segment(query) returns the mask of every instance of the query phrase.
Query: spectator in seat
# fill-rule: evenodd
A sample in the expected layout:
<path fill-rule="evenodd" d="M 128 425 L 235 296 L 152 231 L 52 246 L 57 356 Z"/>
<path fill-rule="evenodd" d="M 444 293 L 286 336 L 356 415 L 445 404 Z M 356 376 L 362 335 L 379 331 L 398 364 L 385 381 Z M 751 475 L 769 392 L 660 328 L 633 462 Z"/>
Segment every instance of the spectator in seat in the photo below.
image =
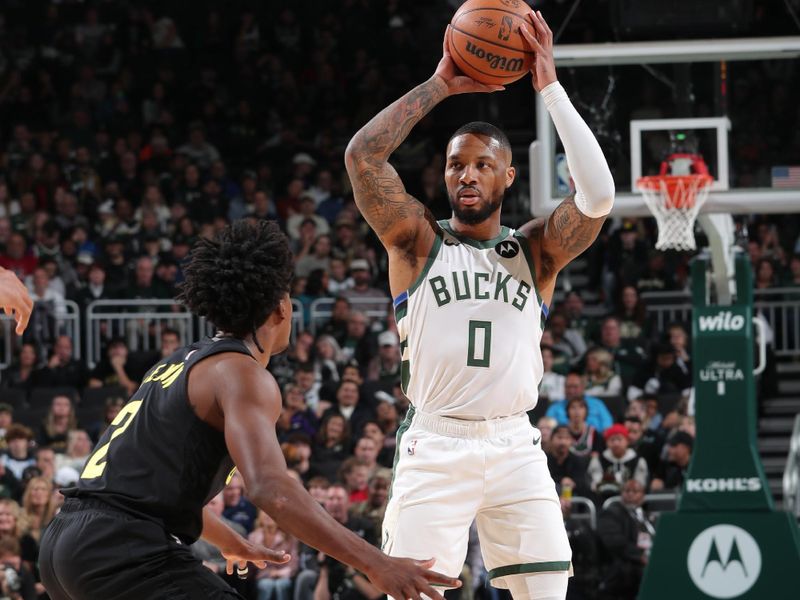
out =
<path fill-rule="evenodd" d="M 340 344 L 344 356 L 346 360 L 355 359 L 359 366 L 366 367 L 372 358 L 377 352 L 377 341 L 375 337 L 368 329 L 369 321 L 368 316 L 359 310 L 351 310 L 348 317 L 346 331 L 345 335 L 337 340 Z"/>
<path fill-rule="evenodd" d="M 23 520 L 21 507 L 15 500 L 8 498 L 2 498 L 0 501 L 0 540 L 11 538 L 18 540 L 20 545 L 20 556 L 27 567 L 33 571 L 35 568 L 38 557 L 38 544 L 26 530 L 26 525 Z"/>
<path fill-rule="evenodd" d="M 28 483 L 23 495 L 22 504 L 23 514 L 29 525 L 29 533 L 38 543 L 44 530 L 55 515 L 55 509 L 53 497 L 53 485 L 50 480 L 44 477 L 33 477 Z"/>
<path fill-rule="evenodd" d="M 691 358 L 689 354 L 689 342 L 688 335 L 682 324 L 674 323 L 668 327 L 668 343 L 672 346 L 675 356 L 675 364 L 686 374 L 690 377 L 692 376 Z"/>
<path fill-rule="evenodd" d="M 355 517 L 359 517 L 370 520 L 374 527 L 374 539 L 380 539 L 382 530 L 382 525 L 388 498 L 391 481 L 391 472 L 387 470 L 383 469 L 372 474 L 368 482 L 368 492 L 367 499 L 361 503 L 354 504 L 350 512 Z"/>
<path fill-rule="evenodd" d="M 359 302 L 357 308 L 364 311 L 377 310 L 381 310 L 387 305 L 388 299 L 387 294 L 381 290 L 371 286 L 372 278 L 370 264 L 366 259 L 358 258 L 350 261 L 350 272 L 355 283 L 354 287 L 342 291 L 341 295 L 351 301 L 356 300 L 373 300 L 373 302 Z"/>
<path fill-rule="evenodd" d="M 20 280 L 24 280 L 28 275 L 32 275 L 38 264 L 38 260 L 36 256 L 28 250 L 28 245 L 24 236 L 20 233 L 13 232 L 9 237 L 4 254 L 0 254 L 0 266 L 15 273 Z"/>
<path fill-rule="evenodd" d="M 373 409 L 364 402 L 360 402 L 360 392 L 358 384 L 349 380 L 343 380 L 339 384 L 336 394 L 336 404 L 327 410 L 322 416 L 323 420 L 334 413 L 342 416 L 350 426 L 350 431 L 359 431 L 364 421 L 372 419 L 376 416 Z"/>
<path fill-rule="evenodd" d="M 2 457 L 2 461 L 6 469 L 10 471 L 17 480 L 22 480 L 23 471 L 28 467 L 34 465 L 36 461 L 31 452 L 31 447 L 34 437 L 33 432 L 27 427 L 23 425 L 14 423 L 7 429 L 5 438 L 8 448 L 6 453 Z"/>
<path fill-rule="evenodd" d="M 55 464 L 56 470 L 66 466 L 81 472 L 92 451 L 93 445 L 89 435 L 84 429 L 73 429 L 68 432 L 66 452 L 55 456 Z"/>
<path fill-rule="evenodd" d="M 40 594 L 45 592 L 44 587 L 38 584 L 38 589 L 33 575 L 29 568 L 23 563 L 21 555 L 22 551 L 19 541 L 10 537 L 0 539 L 0 562 L 4 567 L 0 584 L 0 590 L 5 598 L 10 598 L 14 600 L 35 600 Z M 12 588 L 9 570 L 13 570 L 15 581 Z"/>
<path fill-rule="evenodd" d="M 316 434 L 318 427 L 318 420 L 315 414 L 308 406 L 301 388 L 293 383 L 289 383 L 284 388 L 284 409 L 287 413 L 288 426 L 286 434 L 299 433 L 312 437 Z"/>
<path fill-rule="evenodd" d="M 323 556 L 321 561 L 320 571 L 314 592 L 314 600 L 377 600 L 383 595 L 364 576 L 345 565 L 329 557 Z M 329 514 L 346 527 L 373 545 L 376 544 L 371 521 L 366 520 L 349 514 L 349 503 L 346 489 L 340 485 L 332 485 L 328 491 L 328 497 L 325 507 Z"/>
<path fill-rule="evenodd" d="M 56 454 L 52 448 L 47 446 L 39 446 L 35 452 L 35 457 L 36 461 L 35 466 L 40 476 L 51 482 L 54 480 L 56 472 L 55 462 Z"/>
<path fill-rule="evenodd" d="M 322 269 L 327 272 L 330 271 L 332 243 L 330 236 L 326 234 L 318 235 L 309 253 L 296 259 L 295 274 L 301 277 L 308 277 L 315 269 Z M 329 286 L 329 292 L 336 293 Z"/>
<path fill-rule="evenodd" d="M 586 394 L 585 390 L 586 384 L 583 375 L 577 371 L 571 371 L 565 378 L 565 399 L 551 403 L 546 412 L 546 416 L 553 417 L 562 425 L 568 423 L 567 404 L 571 399 L 582 399 L 586 404 L 588 411 L 586 422 L 597 429 L 601 433 L 614 422 L 608 409 L 600 399 Z"/>
<path fill-rule="evenodd" d="M 321 334 L 333 336 L 337 341 L 341 347 L 342 340 L 346 339 L 348 332 L 348 325 L 351 314 L 351 303 L 345 298 L 340 296 L 335 299 L 330 319 L 322 326 Z"/>
<path fill-rule="evenodd" d="M 282 551 L 292 557 L 289 562 L 282 564 L 268 563 L 266 567 L 257 571 L 255 576 L 257 592 L 257 600 L 291 600 L 292 579 L 297 573 L 299 562 L 297 540 L 280 529 L 272 518 L 263 511 L 259 511 L 255 529 L 250 534 L 248 538 L 250 542 L 275 550 Z"/>
<path fill-rule="evenodd" d="M 646 488 L 648 481 L 648 469 L 646 461 L 637 454 L 635 450 L 630 447 L 628 429 L 623 424 L 615 424 L 605 430 L 604 435 L 606 449 L 598 455 L 591 458 L 588 469 L 592 489 L 603 499 L 620 494 L 624 483 L 631 478 L 635 478 Z"/>
<path fill-rule="evenodd" d="M 602 452 L 605 446 L 603 440 L 602 433 L 597 430 L 594 426 L 588 424 L 586 420 L 588 408 L 585 399 L 578 397 L 567 400 L 567 414 L 568 416 L 567 427 L 573 438 L 572 452 L 581 456 L 595 456 Z"/>
<path fill-rule="evenodd" d="M 611 562 L 602 569 L 603 577 L 599 586 L 603 600 L 618 600 L 637 596 L 644 570 L 648 560 L 655 530 L 643 508 L 645 488 L 638 479 L 630 479 L 624 483 L 622 490 L 622 502 L 615 502 L 599 514 L 597 532 Z"/>
<path fill-rule="evenodd" d="M 340 295 L 344 291 L 352 288 L 356 285 L 352 277 L 348 275 L 346 263 L 342 258 L 332 257 L 328 268 L 329 276 L 328 290 L 331 295 L 336 296 Z"/>
<path fill-rule="evenodd" d="M 645 393 L 652 395 L 671 394 L 680 394 L 687 395 L 692 385 L 692 374 L 683 370 L 677 363 L 675 352 L 671 344 L 667 343 L 662 343 L 657 345 L 653 351 L 654 360 L 649 366 L 641 369 L 634 378 L 628 391 L 629 399 L 637 398 Z"/>
<path fill-rule="evenodd" d="M 104 267 L 101 263 L 95 262 L 89 267 L 88 274 L 88 283 L 76 292 L 72 299 L 79 305 L 82 314 L 84 314 L 89 304 L 96 300 L 103 300 L 112 298 L 111 290 L 106 286 L 106 272 Z"/>
<path fill-rule="evenodd" d="M 567 319 L 568 326 L 568 330 L 576 332 L 587 344 L 590 340 L 596 340 L 598 324 L 596 319 L 589 317 L 584 314 L 584 303 L 582 298 L 577 291 L 573 290 L 566 294 L 563 305 L 563 313 Z"/>
<path fill-rule="evenodd" d="M 592 494 L 589 484 L 587 471 L 588 465 L 588 459 L 584 456 L 577 455 L 571 451 L 574 440 L 568 428 L 563 425 L 558 425 L 553 429 L 550 442 L 550 449 L 547 453 L 548 468 L 556 486 L 557 491 L 561 496 L 565 488 L 571 489 L 574 495 L 588 497 Z"/>
<path fill-rule="evenodd" d="M 610 352 L 614 357 L 614 369 L 621 377 L 625 385 L 629 384 L 640 369 L 647 364 L 648 356 L 644 348 L 636 342 L 632 340 L 623 341 L 621 337 L 620 321 L 615 317 L 607 317 L 603 322 L 601 328 L 601 346 Z"/>
<path fill-rule="evenodd" d="M 390 383 L 400 378 L 400 372 L 401 358 L 399 348 L 399 339 L 395 332 L 387 330 L 379 334 L 377 338 L 378 344 L 378 354 L 369 362 L 366 375 L 366 381 L 377 381 Z"/>
<path fill-rule="evenodd" d="M 30 295 L 33 301 L 47 306 L 51 311 L 53 315 L 62 315 L 66 313 L 65 299 L 63 294 L 50 286 L 50 277 L 47 270 L 43 266 L 38 266 L 34 271 L 31 277 L 29 288 Z"/>
<path fill-rule="evenodd" d="M 390 437 L 386 435 L 378 422 L 373 420 L 364 422 L 362 426 L 362 435 L 356 448 L 356 456 L 364 457 L 363 453 L 359 456 L 359 445 L 361 441 L 367 439 L 371 440 L 377 450 L 376 460 L 377 466 L 391 469 L 393 465 L 394 453 L 395 452 L 394 443 L 387 444 Z M 364 448 L 362 444 L 361 451 L 363 452 Z"/>
<path fill-rule="evenodd" d="M 50 408 L 38 433 L 37 442 L 38 446 L 47 446 L 59 453 L 67 452 L 67 437 L 69 432 L 77 427 L 77 423 L 72 400 L 66 395 L 60 394 L 53 397 Z"/>
<path fill-rule="evenodd" d="M 339 379 L 339 369 L 344 361 L 344 357 L 337 341 L 333 336 L 323 334 L 318 337 L 315 343 L 315 349 L 314 368 L 319 382 L 324 386 L 333 383 L 338 383 Z"/>
<path fill-rule="evenodd" d="M 108 344 L 106 355 L 97 365 L 94 370 L 90 373 L 88 386 L 94 388 L 109 386 L 122 386 L 129 395 L 133 394 L 140 385 L 133 372 L 134 366 L 129 363 L 129 352 L 127 344 L 123 338 L 113 338 Z"/>
<path fill-rule="evenodd" d="M 353 455 L 367 466 L 367 475 L 369 479 L 378 469 L 382 468 L 377 461 L 379 450 L 375 440 L 362 434 L 365 426 L 361 426 L 362 436 L 357 440 L 353 450 Z M 369 421 L 369 423 L 374 423 L 374 421 Z"/>
<path fill-rule="evenodd" d="M 565 398 L 565 376 L 553 371 L 554 354 L 551 346 L 542 346 L 541 350 L 543 365 L 543 376 L 539 386 L 539 401 L 548 404 L 553 401 Z"/>
<path fill-rule="evenodd" d="M 568 328 L 568 322 L 564 313 L 560 312 L 555 312 L 549 316 L 548 328 L 552 336 L 552 342 L 549 346 L 565 355 L 566 355 L 570 364 L 574 364 L 583 357 L 587 349 L 586 342 L 577 331 L 572 330 Z"/>
<path fill-rule="evenodd" d="M 256 507 L 246 498 L 245 493 L 243 480 L 237 471 L 231 475 L 226 487 L 222 491 L 224 503 L 223 516 L 230 521 L 240 524 L 248 534 L 254 529 L 257 512 Z"/>
<path fill-rule="evenodd" d="M 651 476 L 660 461 L 660 456 L 664 441 L 661 432 L 645 429 L 641 419 L 637 416 L 631 414 L 624 417 L 624 424 L 628 431 L 628 438 L 630 447 L 647 462 L 648 472 Z"/>
<path fill-rule="evenodd" d="M 680 490 L 691 459 L 694 439 L 689 433 L 682 431 L 677 431 L 667 441 L 667 460 L 662 462 L 656 469 L 651 484 L 651 491 L 655 492 L 663 490 L 672 491 Z"/>
<path fill-rule="evenodd" d="M 610 352 L 603 348 L 594 348 L 589 350 L 586 356 L 586 373 L 587 377 L 586 390 L 586 395 L 602 398 L 608 398 L 621 396 L 623 392 L 623 387 L 621 377 L 613 371 L 613 357 Z"/>
<path fill-rule="evenodd" d="M 640 297 L 636 286 L 632 285 L 624 285 L 620 294 L 619 309 L 616 314 L 620 324 L 620 337 L 624 340 L 636 340 L 646 337 L 646 314 L 645 305 Z"/>
<path fill-rule="evenodd" d="M 367 488 L 370 472 L 369 465 L 363 460 L 352 455 L 344 461 L 340 467 L 338 479 L 344 484 L 347 489 L 349 494 L 348 499 L 351 504 L 367 500 Z"/>
<path fill-rule="evenodd" d="M 2 373 L 2 379 L 0 379 L 0 387 L 3 387 L 28 391 L 34 385 L 35 379 L 34 374 L 37 368 L 39 358 L 37 348 L 33 342 L 22 343 L 19 351 L 18 360 Z"/>
<path fill-rule="evenodd" d="M 337 412 L 331 412 L 323 419 L 315 441 L 312 458 L 312 472 L 316 475 L 320 475 L 331 481 L 335 480 L 341 463 L 347 458 L 350 439 L 350 429 L 344 417 Z"/>
<path fill-rule="evenodd" d="M 48 359 L 47 364 L 33 374 L 34 385 L 38 386 L 59 387 L 72 387 L 81 390 L 86 384 L 87 376 L 85 367 L 83 362 L 73 357 L 73 346 L 71 338 L 67 336 L 59 336 L 55 341 L 52 352 Z"/>
<path fill-rule="evenodd" d="M 0 451 L 4 452 L 7 448 L 5 437 L 6 433 L 13 422 L 14 407 L 9 404 L 0 402 Z"/>
<path fill-rule="evenodd" d="M 288 217 L 286 224 L 286 230 L 290 240 L 299 240 L 301 225 L 304 221 L 309 220 L 314 222 L 317 236 L 322 236 L 327 234 L 330 229 L 329 223 L 322 217 L 315 213 L 316 205 L 313 196 L 307 191 L 300 193 L 298 205 L 299 212 Z M 322 267 L 327 267 L 327 264 Z"/>
<path fill-rule="evenodd" d="M 4 462 L 0 460 L 0 498 L 5 499 L 18 499 L 21 492 L 19 480 L 14 475 L 11 471 L 6 468 Z M 2 525 L 2 519 L 0 519 L 0 528 Z M 0 535 L 2 535 L 1 530 Z"/>

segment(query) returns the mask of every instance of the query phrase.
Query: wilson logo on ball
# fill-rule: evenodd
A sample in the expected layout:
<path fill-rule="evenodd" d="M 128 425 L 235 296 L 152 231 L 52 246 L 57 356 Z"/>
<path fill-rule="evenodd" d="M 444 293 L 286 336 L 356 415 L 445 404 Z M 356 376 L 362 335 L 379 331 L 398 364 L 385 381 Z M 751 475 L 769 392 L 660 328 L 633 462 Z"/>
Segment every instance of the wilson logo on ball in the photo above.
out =
<path fill-rule="evenodd" d="M 509 58 L 505 56 L 495 54 L 487 51 L 471 41 L 466 41 L 466 50 L 473 55 L 486 61 L 493 70 L 503 70 L 509 72 L 518 72 L 522 70 L 524 61 L 520 58 Z"/>

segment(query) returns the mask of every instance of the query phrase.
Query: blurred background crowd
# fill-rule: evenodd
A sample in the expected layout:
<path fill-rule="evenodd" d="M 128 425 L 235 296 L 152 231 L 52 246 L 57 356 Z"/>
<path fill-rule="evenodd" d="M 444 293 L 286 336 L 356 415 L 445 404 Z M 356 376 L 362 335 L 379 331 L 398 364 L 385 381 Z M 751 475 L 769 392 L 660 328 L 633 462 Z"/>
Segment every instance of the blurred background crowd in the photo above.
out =
<path fill-rule="evenodd" d="M 438 59 L 443 28 L 459 1 L 333 0 L 324 3 L 170 2 L 7 0 L 0 11 L 0 265 L 23 279 L 38 304 L 28 333 L 12 340 L 8 367 L 0 371 L 0 564 L 0 582 L 10 597 L 46 598 L 36 572 L 37 540 L 62 501 L 57 488 L 74 484 L 93 446 L 154 362 L 189 341 L 178 328 L 160 327 L 146 351 L 123 334 L 102 336 L 102 358 L 93 365 L 78 357 L 74 338 L 53 325 L 71 300 L 82 316 L 95 300 L 127 300 L 122 310 L 136 313 L 143 300 L 172 298 L 193 243 L 239 218 L 276 220 L 285 230 L 295 253 L 296 276 L 291 293 L 307 325 L 269 366 L 282 386 L 284 407 L 277 427 L 289 469 L 338 521 L 377 545 L 390 485 L 396 432 L 410 404 L 399 386 L 400 357 L 383 250 L 356 210 L 343 164 L 343 151 L 353 132 L 388 103 L 430 75 Z M 540 427 L 573 545 L 576 576 L 571 584 L 570 598 L 633 597 L 648 554 L 653 519 L 641 509 L 644 493 L 678 490 L 693 447 L 690 340 L 685 321 L 657 329 L 647 315 L 643 292 L 686 290 L 690 254 L 656 252 L 651 220 L 610 219 L 598 241 L 582 259 L 583 276 L 566 275 L 541 342 L 546 372 L 531 420 Z M 251 503 L 238 475 L 211 505 L 245 536 L 292 554 L 292 561 L 231 582 L 249 597 L 260 600 L 373 600 L 380 595 L 363 577 L 291 539 Z M 533 137 L 533 92 L 525 82 L 491 98 L 459 97 L 421 122 L 392 158 L 408 189 L 441 219 L 451 214 L 442 178 L 444 144 L 454 128 L 476 117 L 494 121 L 525 147 Z M 757 289 L 800 286 L 800 241 L 796 217 L 738 219 L 741 243 L 753 262 Z M 787 91 L 799 88 L 797 72 L 753 68 L 732 84 L 731 110 L 752 116 L 765 109 L 772 117 L 769 142 L 799 152 L 800 111 L 784 107 Z M 618 34 L 607 18 L 610 1 L 587 3 L 573 15 L 568 1 L 548 0 L 537 3 L 552 24 L 568 21 L 561 42 L 608 41 Z M 756 138 L 740 137 L 733 150 L 742 182 L 759 182 L 769 164 Z M 472 540 L 464 574 L 465 586 L 453 596 L 498 598 L 502 593 L 488 588 L 476 538 Z M 506 199 L 504 220 L 516 227 L 528 218 L 525 173 Z M 629 112 L 675 101 L 666 95 L 656 99 L 646 86 L 617 100 Z M 766 2 L 755 2 L 753 29 L 765 34 L 785 33 Z M 195 550 L 208 567 L 224 577 L 224 561 L 217 550 L 199 541 Z M 595 525 L 571 516 L 581 497 L 600 513 Z M 322 317 L 311 308 L 321 299 L 329 299 Z"/>

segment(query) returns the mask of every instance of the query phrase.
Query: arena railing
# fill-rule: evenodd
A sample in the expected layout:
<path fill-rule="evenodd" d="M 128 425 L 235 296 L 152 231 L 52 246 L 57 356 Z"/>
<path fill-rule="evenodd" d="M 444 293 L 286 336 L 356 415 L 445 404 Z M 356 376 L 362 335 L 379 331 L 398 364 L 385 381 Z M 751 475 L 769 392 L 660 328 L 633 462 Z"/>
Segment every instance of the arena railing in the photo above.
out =
<path fill-rule="evenodd" d="M 381 308 L 377 306 L 382 304 L 380 299 L 368 298 L 354 298 L 348 299 L 353 310 L 361 310 L 369 318 L 373 320 L 382 320 L 387 317 L 391 300 L 387 295 Z M 309 322 L 307 325 L 312 334 L 316 335 L 318 327 L 331 318 L 333 308 L 336 298 L 320 298 L 311 303 L 309 309 Z"/>
<path fill-rule="evenodd" d="M 677 506 L 678 494 L 670 492 L 653 493 L 644 495 L 643 506 L 647 507 L 649 513 L 656 516 L 663 512 L 671 512 L 676 510 Z M 622 502 L 622 497 L 618 495 L 607 498 L 602 505 L 602 510 L 605 510 L 613 504 Z M 655 507 L 663 505 L 663 507 L 659 509 Z"/>
<path fill-rule="evenodd" d="M 63 310 L 54 309 L 51 303 L 35 302 L 31 318 L 23 339 L 32 341 L 42 348 L 52 344 L 58 336 L 65 335 L 71 339 L 73 344 L 73 357 L 81 359 L 81 343 L 80 310 L 74 301 L 64 300 L 63 305 L 59 305 Z M 2 334 L 2 343 L 0 343 L 0 370 L 7 368 L 13 363 L 17 352 L 19 342 L 15 333 L 15 321 L 12 317 L 0 312 L 0 330 Z"/>
<path fill-rule="evenodd" d="M 597 511 L 594 502 L 587 498 L 579 496 L 573 496 L 571 499 L 571 510 L 568 518 L 579 520 L 588 520 L 592 531 L 596 531 L 597 525 Z M 575 512 L 575 507 L 580 507 L 581 511 Z"/>
<path fill-rule="evenodd" d="M 112 338 L 123 337 L 131 351 L 147 351 L 160 349 L 162 329 L 169 328 L 177 330 L 182 344 L 188 344 L 215 333 L 215 327 L 205 319 L 197 317 L 185 307 L 171 300 L 147 299 L 149 300 L 96 300 L 87 307 L 84 326 L 86 334 L 86 361 L 90 369 L 94 368 L 101 358 L 106 345 Z M 292 335 L 294 340 L 297 331 L 304 330 L 302 306 L 298 301 L 292 299 L 293 309 L 293 322 Z"/>
<path fill-rule="evenodd" d="M 754 290 L 755 311 L 765 318 L 772 331 L 772 348 L 777 357 L 800 357 L 800 287 L 778 287 L 758 290 Z M 654 320 L 657 331 L 665 331 L 671 322 L 679 322 L 689 327 L 692 308 L 690 295 L 686 292 L 646 292 L 640 295 L 649 317 Z"/>
<path fill-rule="evenodd" d="M 782 482 L 784 509 L 791 513 L 800 520 L 800 415 L 796 415 L 792 435 L 790 441 L 790 448 L 783 476 Z"/>

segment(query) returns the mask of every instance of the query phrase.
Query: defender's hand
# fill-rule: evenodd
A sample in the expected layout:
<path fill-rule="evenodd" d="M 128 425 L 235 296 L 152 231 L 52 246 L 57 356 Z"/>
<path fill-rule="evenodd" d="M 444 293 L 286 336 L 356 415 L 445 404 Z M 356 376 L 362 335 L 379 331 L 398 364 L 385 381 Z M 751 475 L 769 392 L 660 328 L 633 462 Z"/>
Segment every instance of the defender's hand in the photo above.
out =
<path fill-rule="evenodd" d="M 6 315 L 15 317 L 16 323 L 16 334 L 21 335 L 27 326 L 33 307 L 33 302 L 25 286 L 12 271 L 0 268 L 0 308 L 2 308 Z"/>
<path fill-rule="evenodd" d="M 531 11 L 528 16 L 531 25 L 525 24 L 519 28 L 522 35 L 535 52 L 535 56 L 531 71 L 533 87 L 538 92 L 557 80 L 556 71 L 553 55 L 553 34 L 543 17 L 540 11 Z"/>
<path fill-rule="evenodd" d="M 384 593 L 396 600 L 421 600 L 423 594 L 434 600 L 443 600 L 443 596 L 431 584 L 441 585 L 448 587 L 460 587 L 461 583 L 458 579 L 448 577 L 430 570 L 436 559 L 430 559 L 423 561 L 400 558 L 387 557 L 386 564 L 376 565 L 376 568 L 367 574 L 371 582 Z"/>
<path fill-rule="evenodd" d="M 243 539 L 236 546 L 236 548 L 226 549 L 219 549 L 227 561 L 226 570 L 227 575 L 232 575 L 236 564 L 240 571 L 246 571 L 248 562 L 251 562 L 260 569 L 266 568 L 267 563 L 284 564 L 290 561 L 291 556 L 281 551 L 277 551 L 269 549 L 261 545 L 252 543 L 247 540 Z"/>
<path fill-rule="evenodd" d="M 453 60 L 449 48 L 447 38 L 447 31 L 443 41 L 443 55 L 435 71 L 435 75 L 441 78 L 447 84 L 448 90 L 448 95 L 454 95 L 466 93 L 480 92 L 484 93 L 505 90 L 504 86 L 482 84 L 467 76 L 462 74 Z"/>

